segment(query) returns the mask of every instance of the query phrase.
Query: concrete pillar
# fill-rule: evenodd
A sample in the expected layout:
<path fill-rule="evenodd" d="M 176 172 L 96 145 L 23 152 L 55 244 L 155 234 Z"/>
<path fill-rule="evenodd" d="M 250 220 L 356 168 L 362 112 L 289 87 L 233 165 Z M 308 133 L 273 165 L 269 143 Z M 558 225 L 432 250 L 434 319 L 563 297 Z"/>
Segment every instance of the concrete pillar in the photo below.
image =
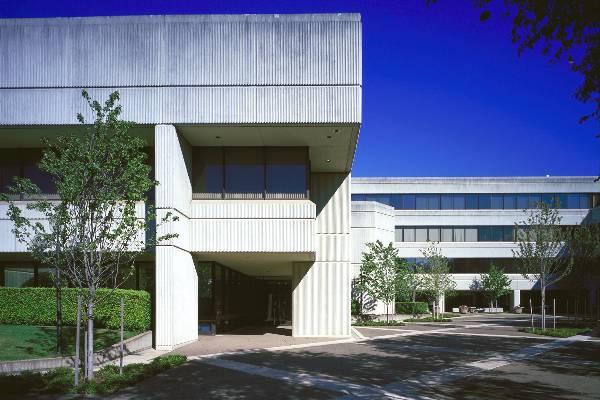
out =
<path fill-rule="evenodd" d="M 437 301 L 438 307 L 439 305 L 438 311 L 441 313 L 445 312 L 445 295 L 443 294 L 438 297 Z"/>
<path fill-rule="evenodd" d="M 511 310 L 515 307 L 520 305 L 521 299 L 521 295 L 520 290 L 516 290 L 513 290 L 511 300 Z"/>
<path fill-rule="evenodd" d="M 160 184 L 156 188 L 156 205 L 157 221 L 170 212 L 179 220 L 157 227 L 157 237 L 170 233 L 176 233 L 178 237 L 161 243 L 156 247 L 155 299 L 156 306 L 155 319 L 155 347 L 160 350 L 169 350 L 188 342 L 197 340 L 198 318 L 198 285 L 194 262 L 189 251 L 189 216 L 192 196 L 191 183 L 191 148 L 187 142 L 177 134 L 175 127 L 171 125 L 156 125 L 155 130 L 155 175 Z"/>
<path fill-rule="evenodd" d="M 294 263 L 292 275 L 293 298 L 292 327 L 292 336 L 308 337 L 313 336 L 346 337 L 350 336 L 350 287 L 352 275 L 349 250 L 350 238 L 350 174 L 337 174 L 311 174 L 311 200 L 317 205 L 317 212 L 315 232 L 316 248 L 315 261 L 311 263 Z"/>

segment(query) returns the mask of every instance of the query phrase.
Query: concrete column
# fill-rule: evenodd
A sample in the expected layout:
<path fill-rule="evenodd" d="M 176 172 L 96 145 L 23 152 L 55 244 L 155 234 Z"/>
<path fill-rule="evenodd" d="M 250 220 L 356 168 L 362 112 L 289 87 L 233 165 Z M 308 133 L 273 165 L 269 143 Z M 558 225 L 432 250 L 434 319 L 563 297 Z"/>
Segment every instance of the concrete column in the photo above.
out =
<path fill-rule="evenodd" d="M 513 290 L 511 300 L 511 312 L 513 308 L 520 305 L 521 300 L 521 296 L 520 290 Z"/>
<path fill-rule="evenodd" d="M 311 263 L 294 263 L 292 276 L 293 296 L 292 327 L 293 336 L 309 337 L 313 336 L 350 337 L 350 294 L 351 270 L 349 246 L 350 242 L 350 174 L 328 174 L 311 174 L 311 200 L 317 205 L 317 211 L 315 235 L 316 245 L 315 261 Z"/>
<path fill-rule="evenodd" d="M 443 294 L 438 297 L 437 301 L 438 307 L 439 305 L 438 311 L 441 313 L 445 312 L 445 295 Z"/>
<path fill-rule="evenodd" d="M 155 174 L 159 184 L 156 189 L 156 205 L 157 221 L 170 212 L 179 220 L 156 228 L 158 237 L 170 233 L 176 233 L 179 237 L 160 243 L 156 248 L 155 298 L 156 305 L 155 322 L 155 347 L 160 350 L 171 350 L 180 345 L 197 339 L 198 317 L 198 285 L 194 262 L 189 251 L 189 215 L 192 197 L 191 182 L 191 148 L 187 142 L 177 134 L 175 127 L 171 125 L 156 125 L 155 130 Z"/>

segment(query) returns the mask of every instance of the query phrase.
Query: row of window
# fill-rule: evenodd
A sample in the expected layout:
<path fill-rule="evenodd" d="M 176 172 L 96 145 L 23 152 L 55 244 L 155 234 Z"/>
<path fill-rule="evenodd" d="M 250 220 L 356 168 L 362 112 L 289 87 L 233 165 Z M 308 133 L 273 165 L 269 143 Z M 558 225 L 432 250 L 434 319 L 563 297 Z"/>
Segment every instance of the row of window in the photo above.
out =
<path fill-rule="evenodd" d="M 505 273 L 520 273 L 520 260 L 515 258 L 449 258 L 448 261 L 451 273 L 485 273 L 489 271 L 491 265 L 498 267 L 503 269 Z M 406 261 L 412 264 L 416 263 L 424 266 L 427 271 L 426 260 L 422 258 L 407 258 Z"/>
<path fill-rule="evenodd" d="M 42 149 L 0 149 L 0 193 L 7 193 L 9 187 L 13 185 L 13 181 L 14 177 L 28 178 L 41 189 L 42 193 L 55 193 L 54 183 L 49 175 L 39 169 L 37 165 L 41 159 L 42 155 Z"/>
<path fill-rule="evenodd" d="M 445 242 L 516 242 L 516 230 L 514 226 L 395 226 L 395 242 L 424 242 L 428 241 Z"/>
<path fill-rule="evenodd" d="M 249 199 L 308 198 L 309 164 L 308 149 L 304 147 L 198 147 L 193 149 L 192 160 L 192 178 L 193 198 L 198 199 Z"/>
<path fill-rule="evenodd" d="M 541 201 L 551 207 L 566 209 L 588 209 L 593 207 L 600 206 L 600 193 L 593 194 L 587 193 L 564 193 L 494 194 L 485 194 L 352 194 L 352 201 L 376 201 L 393 207 L 400 210 L 433 210 L 490 209 L 527 209 L 536 208 Z"/>
<path fill-rule="evenodd" d="M 9 287 L 53 287 L 52 269 L 30 262 L 2 262 L 0 265 L 0 286 Z M 120 287 L 126 289 L 130 289 L 145 290 L 151 292 L 154 286 L 154 267 L 153 263 L 147 263 L 136 263 L 135 270 Z"/>

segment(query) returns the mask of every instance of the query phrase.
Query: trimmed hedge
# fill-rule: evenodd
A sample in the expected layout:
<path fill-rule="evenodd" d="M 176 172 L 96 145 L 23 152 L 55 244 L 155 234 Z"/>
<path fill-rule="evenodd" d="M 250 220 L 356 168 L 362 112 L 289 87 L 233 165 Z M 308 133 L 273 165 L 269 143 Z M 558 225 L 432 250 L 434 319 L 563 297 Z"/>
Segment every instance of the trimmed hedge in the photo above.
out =
<path fill-rule="evenodd" d="M 423 302 L 395 302 L 395 310 L 396 314 L 425 314 L 429 313 L 428 303 Z"/>
<path fill-rule="evenodd" d="M 0 287 L 0 324 L 52 326 L 56 324 L 56 296 L 54 288 L 20 288 Z M 95 326 L 111 329 L 120 329 L 120 297 L 125 298 L 124 330 L 143 331 L 150 329 L 151 317 L 151 301 L 149 292 L 137 290 L 116 289 L 113 294 L 107 297 L 95 307 Z M 62 312 L 64 325 L 76 325 L 77 298 L 78 288 L 64 288 L 62 292 Z M 98 296 L 106 295 L 111 289 L 98 289 Z"/>

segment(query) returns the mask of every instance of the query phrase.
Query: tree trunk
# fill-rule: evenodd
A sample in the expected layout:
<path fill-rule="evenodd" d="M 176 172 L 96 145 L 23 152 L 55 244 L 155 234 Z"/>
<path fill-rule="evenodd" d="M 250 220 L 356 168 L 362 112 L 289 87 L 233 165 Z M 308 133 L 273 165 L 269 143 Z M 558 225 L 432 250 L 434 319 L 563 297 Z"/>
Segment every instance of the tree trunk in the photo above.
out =
<path fill-rule="evenodd" d="M 91 299 L 87 307 L 87 335 L 86 339 L 87 343 L 86 354 L 86 372 L 85 376 L 87 381 L 91 381 L 93 379 L 94 371 L 94 325 L 93 304 Z"/>
<path fill-rule="evenodd" d="M 61 270 L 57 269 L 55 285 L 56 293 L 56 352 L 62 356 L 63 351 L 62 340 L 62 301 L 61 282 L 60 271 Z"/>
<path fill-rule="evenodd" d="M 542 330 L 546 330 L 546 320 L 545 299 L 545 283 L 543 278 L 542 277 L 541 284 L 541 303 L 542 311 L 541 309 L 542 319 Z"/>

